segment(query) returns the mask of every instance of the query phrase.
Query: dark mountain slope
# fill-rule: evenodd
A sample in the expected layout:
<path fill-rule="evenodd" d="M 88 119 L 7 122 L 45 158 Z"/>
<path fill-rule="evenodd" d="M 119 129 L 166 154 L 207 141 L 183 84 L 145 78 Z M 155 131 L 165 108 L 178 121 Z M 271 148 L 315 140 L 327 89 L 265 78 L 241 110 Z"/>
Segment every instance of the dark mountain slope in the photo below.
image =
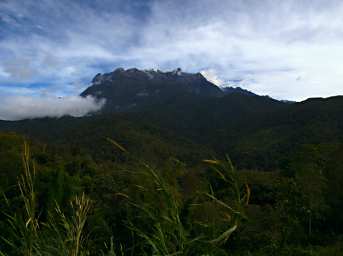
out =
<path fill-rule="evenodd" d="M 82 96 L 90 95 L 106 99 L 107 103 L 104 110 L 96 115 L 80 118 L 43 119 L 14 122 L 0 122 L 0 131 L 16 131 L 44 141 L 66 145 L 71 145 L 75 148 L 85 149 L 100 158 L 112 149 L 103 149 L 102 145 L 107 143 L 104 138 L 109 137 L 116 139 L 138 153 L 144 152 L 148 155 L 154 155 L 162 147 L 165 156 L 169 154 L 184 159 L 202 159 L 194 155 L 205 155 L 212 150 L 220 156 L 228 152 L 239 167 L 263 169 L 281 168 L 288 157 L 304 144 L 343 143 L 343 117 L 341 113 L 343 106 L 343 97 L 335 97 L 324 99 L 311 99 L 298 103 L 287 103 L 275 100 L 269 97 L 236 92 L 226 94 L 199 74 L 182 73 L 180 69 L 173 72 L 129 70 L 118 69 L 111 73 L 96 76 L 93 81 L 93 85 L 83 92 Z"/>
<path fill-rule="evenodd" d="M 158 158 L 165 159 L 168 155 L 177 157 L 183 160 L 190 159 L 201 159 L 215 151 L 218 157 L 228 153 L 239 167 L 243 168 L 269 169 L 282 168 L 289 157 L 306 144 L 318 145 L 331 143 L 338 144 L 343 142 L 343 119 L 341 112 L 343 105 L 343 97 L 339 97 L 324 99 L 311 99 L 300 103 L 290 104 L 282 103 L 266 97 L 232 94 L 221 98 L 196 100 L 189 98 L 184 98 L 175 105 L 171 102 L 144 109 L 144 111 L 118 114 L 105 114 L 80 118 L 72 118 L 28 120 L 17 122 L 0 122 L 0 131 L 16 131 L 49 143 L 64 145 L 70 145 L 75 149 L 87 151 L 99 159 L 104 159 L 114 152 L 104 138 L 109 137 L 116 139 L 134 153 L 146 157 L 154 155 Z"/>
<path fill-rule="evenodd" d="M 227 87 L 223 87 L 222 90 L 224 93 L 225 94 L 238 93 L 245 95 L 252 96 L 256 96 L 256 94 L 240 87 L 233 87 L 229 86 Z"/>
<path fill-rule="evenodd" d="M 303 145 L 338 145 L 343 143 L 343 117 L 341 114 L 343 107 L 343 97 L 338 96 L 324 99 L 311 99 L 298 103 L 291 104 L 284 108 L 270 115 L 268 124 L 261 127 L 250 133 L 244 134 L 237 142 L 232 149 L 237 159 L 248 166 L 251 166 L 252 162 L 259 163 L 264 162 L 266 166 L 278 166 L 284 167 L 291 155 L 295 154 L 302 149 Z"/>
<path fill-rule="evenodd" d="M 180 98 L 189 96 L 198 98 L 205 97 L 217 97 L 224 94 L 219 88 L 208 81 L 199 73 L 195 74 L 185 73 L 180 69 L 170 72 L 164 72 L 151 70 L 147 71 L 132 69 L 126 70 L 119 68 L 112 72 L 105 74 L 99 74 L 92 80 L 92 85 L 81 94 L 81 96 L 86 96 L 90 95 L 98 98 L 102 98 L 106 99 L 106 104 L 102 112 L 122 112 L 135 110 L 139 110 L 143 107 L 155 104 L 162 104 L 171 99 L 176 102 Z"/>
<path fill-rule="evenodd" d="M 215 141 L 219 134 L 228 133 L 233 133 L 237 131 L 246 133 L 262 127 L 271 125 L 273 121 L 269 118 L 272 114 L 287 108 L 287 104 L 274 100 L 268 97 L 254 96 L 248 96 L 238 93 L 233 93 L 223 97 L 214 99 L 184 99 L 177 104 L 171 103 L 158 107 L 150 108 L 144 112 L 144 117 L 167 129 L 172 129 L 185 136 L 193 138 L 203 142 L 211 140 Z"/>

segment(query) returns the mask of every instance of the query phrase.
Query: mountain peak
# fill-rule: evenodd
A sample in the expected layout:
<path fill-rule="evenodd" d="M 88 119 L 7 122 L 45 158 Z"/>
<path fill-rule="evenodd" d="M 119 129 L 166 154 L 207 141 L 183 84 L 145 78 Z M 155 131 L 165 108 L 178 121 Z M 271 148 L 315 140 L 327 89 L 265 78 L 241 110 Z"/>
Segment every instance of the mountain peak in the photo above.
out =
<path fill-rule="evenodd" d="M 81 96 L 86 96 L 90 95 L 97 98 L 106 98 L 106 108 L 110 111 L 124 111 L 140 106 L 165 103 L 173 99 L 176 101 L 180 98 L 185 97 L 216 97 L 224 95 L 222 90 L 218 87 L 204 78 L 200 73 L 191 73 L 183 72 L 181 68 L 177 68 L 171 71 L 164 72 L 159 70 L 150 69 L 146 70 L 142 70 L 135 68 L 123 69 L 125 68 L 116 68 L 113 72 L 102 74 L 97 74 L 92 81 L 92 85 L 83 92 Z"/>
<path fill-rule="evenodd" d="M 157 80 L 160 82 L 164 81 L 169 81 L 174 79 L 191 83 L 196 82 L 200 82 L 200 80 L 203 80 L 202 83 L 205 83 L 205 79 L 207 84 L 213 86 L 218 87 L 212 83 L 205 78 L 202 74 L 198 73 L 191 73 L 183 72 L 181 68 L 179 68 L 169 71 L 164 72 L 160 70 L 150 69 L 141 70 L 136 68 L 132 68 L 126 69 L 120 67 L 116 69 L 112 72 L 103 74 L 99 73 L 94 77 L 92 81 L 92 85 L 96 85 L 100 84 L 113 82 L 119 79 L 123 79 L 148 80 Z"/>
<path fill-rule="evenodd" d="M 82 97 L 91 96 L 100 99 L 106 99 L 105 111 L 110 112 L 121 112 L 138 110 L 142 107 L 160 104 L 165 104 L 176 103 L 182 99 L 195 100 L 202 98 L 215 98 L 230 94 L 238 94 L 246 96 L 254 96 L 255 94 L 239 87 L 230 87 L 220 88 L 208 80 L 200 73 L 192 73 L 184 72 L 180 67 L 173 70 L 164 72 L 160 70 L 150 69 L 141 70 L 136 68 L 125 69 L 120 67 L 111 72 L 103 74 L 98 73 L 92 80 L 92 85 L 81 94 Z"/>

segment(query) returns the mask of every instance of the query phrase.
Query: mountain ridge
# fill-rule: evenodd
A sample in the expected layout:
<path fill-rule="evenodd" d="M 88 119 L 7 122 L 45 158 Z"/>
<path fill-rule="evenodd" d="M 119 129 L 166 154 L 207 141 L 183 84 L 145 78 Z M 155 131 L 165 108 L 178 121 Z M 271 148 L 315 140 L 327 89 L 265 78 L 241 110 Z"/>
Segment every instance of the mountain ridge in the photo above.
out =
<path fill-rule="evenodd" d="M 125 69 L 123 68 L 118 68 L 111 72 L 102 74 L 98 73 L 92 80 L 92 84 L 79 95 L 83 97 L 92 96 L 98 99 L 104 98 L 106 101 L 104 112 L 120 112 L 135 111 L 141 107 L 162 104 L 166 102 L 172 101 L 176 102 L 184 98 L 192 98 L 196 99 L 207 98 L 215 98 L 222 97 L 228 94 L 235 93 L 248 95 L 252 96 L 256 94 L 241 88 L 237 88 L 231 87 L 221 88 L 209 81 L 200 73 L 191 73 L 183 72 L 181 68 L 166 72 L 151 69 L 147 70 L 140 70 L 136 68 Z"/>

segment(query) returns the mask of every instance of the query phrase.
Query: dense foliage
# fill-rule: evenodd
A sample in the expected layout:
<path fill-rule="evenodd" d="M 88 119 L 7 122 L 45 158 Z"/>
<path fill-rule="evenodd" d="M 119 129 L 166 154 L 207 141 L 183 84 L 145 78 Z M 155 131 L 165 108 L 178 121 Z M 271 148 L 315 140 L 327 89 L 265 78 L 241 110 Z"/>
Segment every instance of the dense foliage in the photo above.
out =
<path fill-rule="evenodd" d="M 295 104 L 284 104 L 265 97 L 231 95 L 214 103 L 206 100 L 197 102 L 179 102 L 183 107 L 165 104 L 163 109 L 147 110 L 141 113 L 109 114 L 80 118 L 42 119 L 0 124 L 3 131 L 0 135 L 0 255 L 209 255 L 343 255 L 343 218 L 341 212 L 343 205 L 343 120 L 340 114 L 343 105 L 340 97 L 325 100 L 317 99 Z"/>

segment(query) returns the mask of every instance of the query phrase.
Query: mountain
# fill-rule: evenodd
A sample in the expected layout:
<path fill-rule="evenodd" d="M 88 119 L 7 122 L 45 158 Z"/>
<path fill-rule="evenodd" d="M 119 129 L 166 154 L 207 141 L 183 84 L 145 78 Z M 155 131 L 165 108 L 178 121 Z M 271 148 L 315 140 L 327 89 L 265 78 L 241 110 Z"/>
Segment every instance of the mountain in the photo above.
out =
<path fill-rule="evenodd" d="M 61 151 L 65 151 L 64 146 L 70 147 L 74 150 L 86 152 L 98 159 L 105 159 L 112 154 L 112 148 L 106 141 L 106 137 L 113 138 L 130 150 L 132 154 L 139 155 L 146 158 L 155 157 L 160 160 L 170 156 L 174 156 L 185 161 L 201 159 L 212 152 L 218 157 L 228 154 L 239 168 L 250 168 L 260 170 L 271 170 L 283 168 L 288 164 L 290 157 L 302 149 L 304 145 L 316 145 L 320 147 L 327 145 L 338 145 L 343 144 L 343 119 L 341 112 L 343 105 L 343 97 L 334 97 L 323 99 L 310 99 L 302 102 L 290 104 L 278 101 L 266 96 L 251 96 L 233 93 L 220 97 L 195 99 L 191 98 L 176 103 L 172 101 L 150 108 L 122 113 L 107 113 L 79 118 L 66 117 L 58 119 L 52 118 L 26 120 L 14 122 L 0 121 L 0 131 L 12 131 L 20 133 L 42 142 L 54 145 L 63 146 Z"/>
<path fill-rule="evenodd" d="M 106 104 L 103 112 L 123 112 L 135 110 L 148 106 L 159 104 L 164 104 L 170 101 L 177 102 L 181 99 L 190 97 L 195 98 L 199 98 L 219 97 L 224 95 L 223 91 L 209 81 L 199 73 L 194 74 L 184 72 L 179 68 L 170 72 L 164 72 L 157 70 L 139 70 L 135 68 L 128 69 L 118 68 L 112 72 L 104 74 L 97 74 L 92 81 L 92 85 L 80 94 L 85 97 L 90 95 L 97 98 L 102 98 L 106 99 Z"/>
<path fill-rule="evenodd" d="M 249 96 L 256 96 L 256 94 L 252 92 L 247 90 L 240 87 L 233 87 L 229 86 L 227 87 L 223 87 L 222 90 L 224 93 L 225 94 L 237 93 Z"/>
<path fill-rule="evenodd" d="M 80 95 L 85 96 L 91 95 L 97 98 L 105 98 L 107 103 L 102 111 L 96 115 L 79 118 L 24 120 L 19 122 L 0 122 L 0 131 L 15 131 L 43 141 L 49 141 L 53 143 L 79 145 L 75 147 L 98 154 L 105 137 L 121 139 L 123 144 L 138 149 L 143 143 L 148 149 L 151 141 L 160 141 L 164 148 L 171 146 L 170 152 L 174 151 L 177 156 L 185 140 L 192 155 L 196 155 L 200 144 L 205 148 L 202 152 L 215 152 L 220 156 L 228 153 L 239 167 L 262 169 L 277 169 L 289 154 L 305 144 L 338 143 L 343 142 L 343 120 L 340 113 L 343 106 L 343 97 L 335 97 L 324 99 L 311 99 L 297 103 L 279 101 L 266 96 L 259 96 L 240 88 L 225 88 L 221 89 L 205 79 L 201 74 L 186 73 L 179 69 L 169 72 L 151 70 L 125 69 L 120 68 L 110 73 L 95 75 L 92 85 Z M 183 142 L 172 145 L 177 141 Z"/>

